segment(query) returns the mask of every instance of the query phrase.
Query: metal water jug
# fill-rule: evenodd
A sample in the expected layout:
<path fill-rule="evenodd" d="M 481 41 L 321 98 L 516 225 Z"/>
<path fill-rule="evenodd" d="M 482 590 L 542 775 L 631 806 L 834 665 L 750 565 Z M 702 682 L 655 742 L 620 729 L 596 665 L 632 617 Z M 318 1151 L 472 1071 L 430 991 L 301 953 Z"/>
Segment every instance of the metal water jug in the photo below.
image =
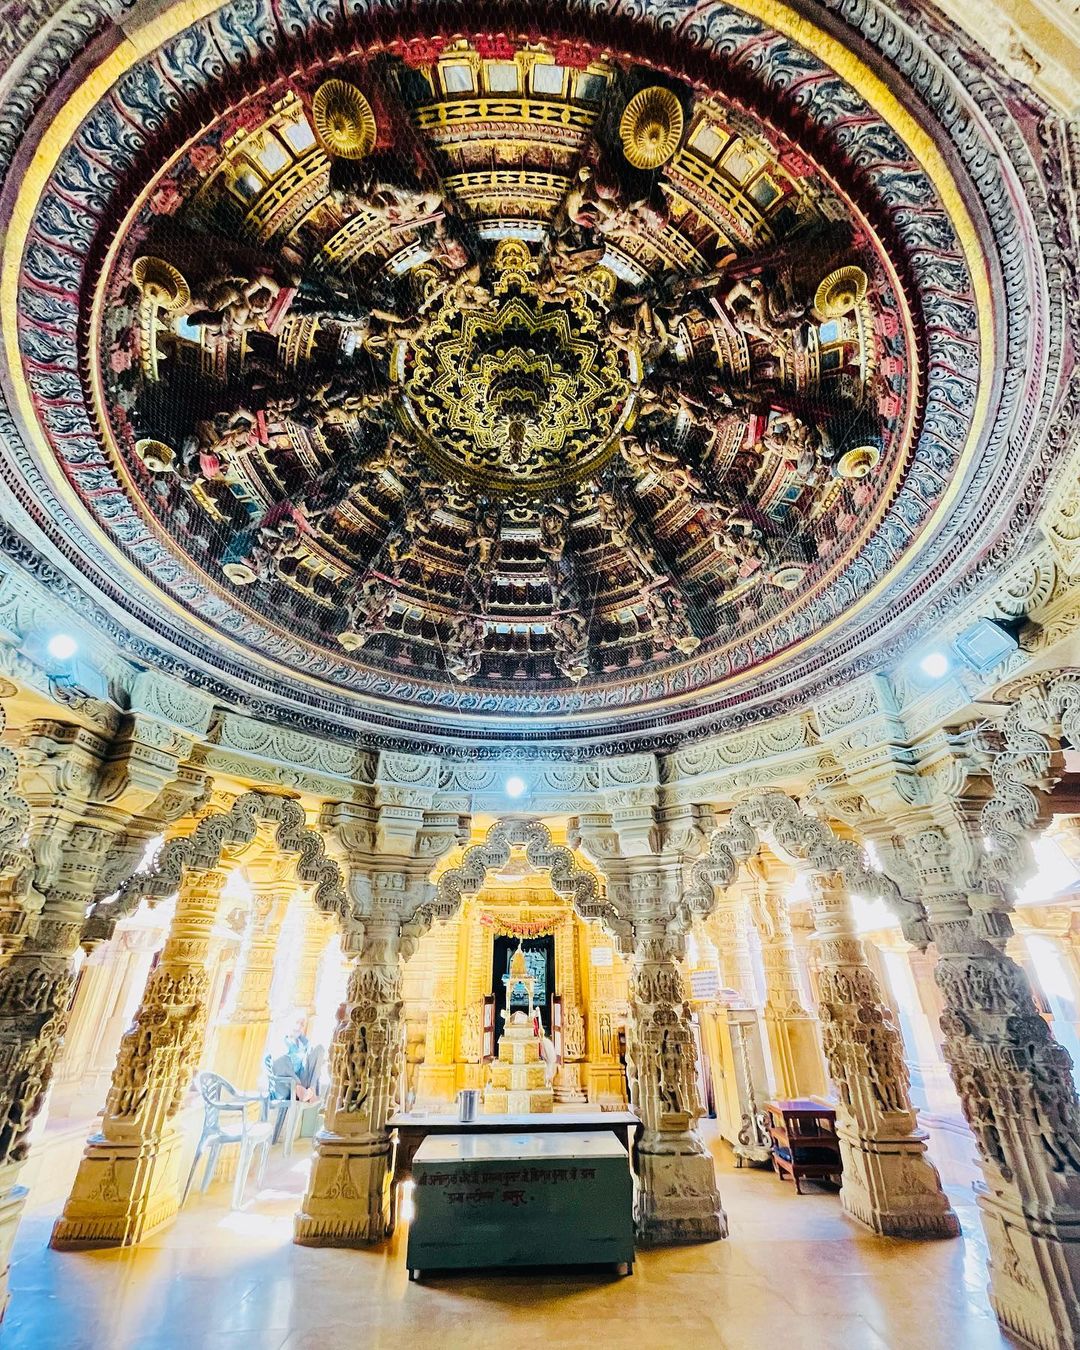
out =
<path fill-rule="evenodd" d="M 459 1121 L 466 1123 L 473 1122 L 476 1118 L 480 1094 L 478 1089 L 461 1089 L 457 1095 Z"/>

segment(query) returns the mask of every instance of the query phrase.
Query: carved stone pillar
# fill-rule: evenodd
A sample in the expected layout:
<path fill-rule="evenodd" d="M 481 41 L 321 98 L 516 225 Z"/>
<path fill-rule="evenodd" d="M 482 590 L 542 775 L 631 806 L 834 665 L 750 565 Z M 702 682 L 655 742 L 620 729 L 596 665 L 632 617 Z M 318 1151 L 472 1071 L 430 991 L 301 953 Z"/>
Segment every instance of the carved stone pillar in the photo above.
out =
<path fill-rule="evenodd" d="M 72 958 L 77 946 L 83 913 L 90 897 L 87 893 L 59 887 L 49 890 L 35 932 L 23 931 L 21 945 L 0 973 L 0 1264 L 0 1311 L 6 1305 L 10 1252 L 28 1192 L 16 1180 L 29 1151 L 28 1134 L 48 1089 L 66 1025 L 73 987 Z M 99 860 L 108 841 L 102 840 L 92 849 Z M 81 831 L 78 837 L 90 848 L 90 834 Z"/>
<path fill-rule="evenodd" d="M 960 1225 L 942 1190 L 938 1173 L 926 1155 L 926 1134 L 919 1129 L 911 1101 L 902 1041 L 856 933 L 848 892 L 839 880 L 814 876 L 813 881 L 816 934 L 819 945 L 819 1008 L 825 1056 L 838 1094 L 837 1125 L 844 1165 L 841 1199 L 845 1210 L 875 1231 L 892 1236 L 958 1236 Z"/>
<path fill-rule="evenodd" d="M 632 1107 L 642 1118 L 644 1128 L 639 1142 L 635 1216 L 637 1239 L 642 1244 L 713 1240 L 727 1236 L 727 1221 L 718 1193 L 713 1161 L 694 1126 L 702 1113 L 696 1086 L 696 1050 L 679 962 L 684 957 L 685 933 L 690 923 L 683 904 L 684 864 L 702 848 L 701 824 L 695 809 L 678 807 L 665 814 L 659 807 L 654 762 L 644 756 L 638 770 L 640 785 L 630 789 L 614 785 L 603 794 L 609 812 L 572 819 L 567 837 L 587 850 L 607 879 L 607 901 L 630 933 L 620 938 L 620 950 L 630 958 L 627 1065 Z"/>
<path fill-rule="evenodd" d="M 335 922 L 333 916 L 322 911 L 309 899 L 305 898 L 302 913 L 302 928 L 299 953 L 293 985 L 293 1005 L 310 1019 L 316 1015 L 316 1000 L 320 962 L 335 929 Z"/>
<path fill-rule="evenodd" d="M 21 787 L 30 806 L 29 848 L 33 859 L 33 881 L 20 908 L 5 915 L 13 942 L 10 959 L 0 970 L 0 1313 L 6 1304 L 8 1257 L 27 1192 L 16 1181 L 28 1151 L 28 1134 L 48 1090 L 69 1015 L 73 984 L 72 959 L 79 943 L 83 920 L 110 845 L 132 810 L 144 806 L 162 784 L 159 778 L 148 792 L 128 782 L 122 753 L 111 767 L 109 741 L 77 726 L 42 721 L 31 726 L 21 748 Z"/>
<path fill-rule="evenodd" d="M 556 986 L 562 998 L 562 1056 L 554 1080 L 555 1100 L 567 1103 L 583 1103 L 588 1100 L 582 1085 L 582 1065 L 586 1052 L 586 1025 L 581 1003 L 581 984 L 579 976 L 579 922 L 570 914 L 566 914 L 557 922 L 555 936 Z"/>
<path fill-rule="evenodd" d="M 920 829 L 914 817 L 905 822 L 906 856 L 920 881 L 939 958 L 935 977 L 946 1007 L 941 1018 L 945 1055 L 968 1122 L 977 1141 L 984 1181 L 976 1190 L 989 1247 L 990 1299 L 1003 1326 L 1044 1350 L 1068 1350 L 1080 1343 L 1080 1112 L 1068 1053 L 1056 1042 L 1036 1008 L 1025 972 L 1003 951 L 1013 929 L 1001 896 L 977 884 L 983 836 L 975 813 L 958 808 Z"/>
<path fill-rule="evenodd" d="M 638 1182 L 635 1204 L 637 1239 L 642 1244 L 713 1240 L 727 1236 L 727 1223 L 716 1185 L 714 1163 L 694 1127 L 702 1112 L 696 1084 L 696 1052 L 678 959 L 679 951 L 662 923 L 640 920 L 634 924 L 634 945 L 631 968 L 627 1053 L 631 1106 L 641 1117 L 644 1126 L 638 1149 Z"/>
<path fill-rule="evenodd" d="M 752 903 L 752 911 L 760 936 L 765 989 L 764 1021 L 778 1094 L 786 1098 L 822 1095 L 828 1088 L 818 1020 L 804 1005 L 797 952 L 785 893 L 794 877 L 774 858 L 763 859 L 759 856 L 747 864 L 755 876 L 756 894 Z"/>
<path fill-rule="evenodd" d="M 202 786 L 202 775 L 178 767 L 190 751 L 197 710 L 179 700 L 177 710 L 192 714 L 191 728 L 181 731 L 166 722 L 153 677 L 140 676 L 131 690 L 131 713 L 120 721 L 111 739 L 79 726 L 48 720 L 32 724 L 20 746 L 20 787 L 30 810 L 29 853 L 33 865 L 9 893 L 0 921 L 9 958 L 0 971 L 0 1315 L 6 1303 L 9 1254 L 26 1193 L 16 1182 L 28 1148 L 28 1133 L 48 1089 L 69 1014 L 73 981 L 71 960 L 80 940 L 87 907 L 98 889 L 136 861 L 129 835 L 147 836 L 181 811 Z M 9 840 L 2 839 L 0 863 L 11 874 Z"/>
<path fill-rule="evenodd" d="M 456 1062 L 460 1012 L 457 999 L 457 950 L 460 929 L 456 926 L 444 925 L 430 933 L 424 941 L 430 970 L 430 989 L 425 1018 L 424 1059 L 416 1076 L 416 1095 L 423 1102 L 453 1101 L 456 1088 L 457 1071 Z"/>
<path fill-rule="evenodd" d="M 209 981 L 206 963 L 226 872 L 215 870 L 185 874 L 160 962 L 151 974 L 133 1025 L 122 1039 L 100 1132 L 90 1138 L 64 1211 L 54 1226 L 51 1245 L 59 1249 L 106 1245 L 129 1246 L 174 1216 L 179 1202 L 181 1135 L 173 1123 L 198 1063 L 204 1041 Z"/>
<path fill-rule="evenodd" d="M 758 1001 L 750 941 L 751 918 L 750 907 L 752 895 L 756 894 L 756 885 L 752 879 L 737 881 L 719 896 L 715 912 L 707 922 L 707 929 L 718 953 L 721 983 L 724 988 L 733 990 L 741 997 L 743 1007 L 755 1007 Z"/>
<path fill-rule="evenodd" d="M 295 1241 L 305 1245 L 349 1246 L 378 1242 L 388 1235 L 392 1227 L 393 1143 L 386 1124 L 394 1106 L 403 1064 L 404 1019 L 401 988 L 400 921 L 371 922 L 349 976 L 344 1020 L 336 1027 L 330 1050 L 330 1088 L 324 1130 L 317 1135 L 311 1175 L 302 1208 L 295 1221 Z"/>
<path fill-rule="evenodd" d="M 271 1020 L 270 993 L 281 927 L 289 904 L 296 892 L 295 865 L 293 859 L 271 854 L 245 867 L 251 886 L 251 907 L 234 976 L 235 995 L 227 1019 L 218 1026 L 212 1068 L 239 1091 L 254 1091 L 264 1077 L 264 1059 Z"/>
<path fill-rule="evenodd" d="M 63 1116 L 84 1117 L 97 1110 L 108 1086 L 120 1039 L 130 1022 L 130 1006 L 134 993 L 144 987 L 154 953 L 162 943 L 165 919 L 160 928 L 139 928 L 118 930 L 113 940 L 92 951 L 81 972 L 62 1052 L 58 1059 L 49 1107 L 50 1119 Z"/>
<path fill-rule="evenodd" d="M 431 917 L 417 916 L 435 892 L 428 875 L 434 862 L 460 836 L 462 825 L 456 813 L 432 811 L 434 788 L 414 786 L 418 779 L 437 783 L 437 764 L 386 754 L 380 758 L 379 778 L 408 773 L 410 785 L 380 784 L 374 803 L 335 803 L 324 809 L 322 821 L 329 841 L 345 865 L 357 928 L 345 935 L 345 950 L 356 954 L 349 978 L 344 1020 L 336 1027 L 330 1054 L 330 1087 L 324 1129 L 318 1133 L 308 1188 L 294 1226 L 295 1241 L 305 1245 L 349 1246 L 378 1242 L 391 1232 L 394 1220 L 392 1200 L 393 1144 L 386 1124 L 397 1104 L 406 1048 L 401 964 L 404 950 L 410 954 Z"/>

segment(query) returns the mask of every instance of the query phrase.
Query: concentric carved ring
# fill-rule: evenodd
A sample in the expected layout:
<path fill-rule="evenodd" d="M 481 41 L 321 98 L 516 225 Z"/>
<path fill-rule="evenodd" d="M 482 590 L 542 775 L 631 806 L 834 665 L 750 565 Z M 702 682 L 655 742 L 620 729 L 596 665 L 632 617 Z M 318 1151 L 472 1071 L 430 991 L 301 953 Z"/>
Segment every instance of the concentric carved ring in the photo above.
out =
<path fill-rule="evenodd" d="M 376 142 L 377 126 L 371 106 L 366 97 L 354 86 L 342 80 L 332 79 L 322 84 L 315 93 L 312 104 L 312 117 L 319 142 L 331 156 L 359 161 L 370 154 Z"/>
<path fill-rule="evenodd" d="M 625 157 L 636 168 L 647 170 L 659 168 L 670 160 L 677 150 L 683 134 L 684 120 L 682 108 L 677 97 L 670 91 L 659 86 L 654 86 L 640 91 L 630 100 L 621 118 L 619 131 Z"/>

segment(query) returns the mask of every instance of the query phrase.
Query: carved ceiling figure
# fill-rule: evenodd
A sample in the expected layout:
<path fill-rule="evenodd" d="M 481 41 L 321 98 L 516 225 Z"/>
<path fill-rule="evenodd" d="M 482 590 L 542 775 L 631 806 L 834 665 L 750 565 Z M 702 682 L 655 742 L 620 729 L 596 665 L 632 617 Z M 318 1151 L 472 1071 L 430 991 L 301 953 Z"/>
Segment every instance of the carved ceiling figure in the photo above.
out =
<path fill-rule="evenodd" d="M 642 579 L 647 583 L 658 580 L 662 574 L 655 550 L 642 536 L 637 517 L 631 505 L 616 491 L 605 490 L 597 493 L 595 500 L 597 512 L 602 526 L 607 532 L 612 544 L 625 552 L 632 561 Z"/>
<path fill-rule="evenodd" d="M 397 595 L 391 585 L 380 578 L 371 577 L 363 582 L 357 595 L 349 607 L 347 626 L 337 634 L 337 641 L 348 651 L 358 650 L 372 637 L 386 631 L 388 622 Z"/>
<path fill-rule="evenodd" d="M 416 562 L 421 568 L 424 561 L 423 545 L 434 528 L 434 516 L 446 502 L 445 490 L 436 484 L 427 483 L 421 485 L 420 496 L 409 501 L 405 507 L 400 526 L 389 535 L 387 541 L 387 554 L 398 571 L 407 562 Z"/>
<path fill-rule="evenodd" d="M 762 436 L 762 444 L 767 448 L 774 451 L 794 466 L 796 472 L 803 481 L 809 482 L 817 475 L 822 463 L 823 437 L 819 430 L 788 409 L 774 414 L 770 419 L 767 432 Z"/>
<path fill-rule="evenodd" d="M 673 495 L 706 503 L 709 499 L 707 489 L 701 475 L 693 465 L 673 451 L 665 449 L 656 436 L 637 436 L 627 435 L 620 439 L 620 452 L 628 467 L 640 475 L 651 475 Z"/>
<path fill-rule="evenodd" d="M 238 336 L 256 327 L 265 328 L 274 306 L 281 294 L 282 286 L 269 272 L 257 272 L 251 277 L 216 274 L 192 290 L 192 308 L 186 319 L 190 325 L 226 337 Z"/>
<path fill-rule="evenodd" d="M 255 416 L 243 408 L 230 413 L 219 413 L 196 422 L 193 433 L 185 439 L 175 464 L 176 470 L 185 483 L 190 485 L 199 479 L 210 482 L 220 477 L 227 470 L 234 455 L 249 447 L 256 424 Z"/>
<path fill-rule="evenodd" d="M 549 575 L 552 579 L 552 587 L 556 584 L 555 579 L 561 572 L 568 541 L 568 524 L 570 516 L 570 510 L 561 502 L 549 502 L 544 505 L 539 515 L 539 552 L 548 562 Z"/>
<path fill-rule="evenodd" d="M 587 634 L 589 625 L 580 611 L 575 608 L 556 614 L 551 625 L 555 664 L 561 672 L 576 683 L 583 679 L 588 673 L 589 668 Z"/>
<path fill-rule="evenodd" d="M 467 682 L 480 671 L 487 627 L 479 616 L 468 614 L 459 614 L 453 621 L 445 646 L 447 670 L 453 679 Z"/>
<path fill-rule="evenodd" d="M 474 520 L 468 525 L 464 545 L 469 561 L 466 572 L 466 583 L 482 610 L 486 605 L 489 597 L 492 571 L 499 560 L 501 536 L 501 512 L 489 503 L 478 503 Z"/>
<path fill-rule="evenodd" d="M 647 597 L 647 613 L 657 644 L 666 650 L 674 649 L 686 654 L 693 652 L 700 644 L 700 640 L 693 631 L 686 610 L 685 603 L 680 595 L 669 585 L 651 590 Z"/>

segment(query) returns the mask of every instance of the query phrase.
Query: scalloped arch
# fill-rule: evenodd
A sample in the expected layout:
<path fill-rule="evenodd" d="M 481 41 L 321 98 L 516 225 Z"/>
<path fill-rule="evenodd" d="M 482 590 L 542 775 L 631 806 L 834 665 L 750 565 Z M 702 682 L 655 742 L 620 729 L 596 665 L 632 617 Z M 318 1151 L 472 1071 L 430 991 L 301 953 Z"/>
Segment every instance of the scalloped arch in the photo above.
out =
<path fill-rule="evenodd" d="M 284 854 L 297 858 L 297 880 L 313 887 L 313 900 L 321 910 L 335 915 L 343 925 L 351 916 L 351 907 L 339 865 L 326 855 L 323 837 L 307 825 L 303 808 L 297 800 L 266 792 L 253 791 L 242 794 L 227 812 L 213 812 L 203 817 L 190 835 L 171 839 L 164 845 L 149 872 L 130 876 L 121 886 L 114 900 L 96 899 L 88 913 L 81 938 L 86 947 L 109 939 L 118 921 L 133 911 L 142 899 L 157 902 L 177 891 L 186 872 L 206 872 L 217 866 L 224 850 L 252 843 L 261 824 L 274 824 L 274 842 Z"/>
<path fill-rule="evenodd" d="M 424 906 L 416 919 L 425 926 L 436 920 L 446 921 L 457 913 L 465 896 L 477 894 L 491 870 L 501 867 L 508 862 L 515 847 L 524 848 L 527 861 L 533 866 L 548 873 L 553 890 L 561 897 L 570 901 L 576 913 L 585 921 L 600 923 L 624 954 L 631 949 L 631 926 L 603 896 L 596 876 L 580 865 L 572 849 L 552 842 L 550 832 L 539 820 L 505 818 L 497 821 L 490 827 L 483 842 L 467 848 L 460 864 L 444 872 L 438 880 L 434 899 Z"/>
<path fill-rule="evenodd" d="M 925 911 L 919 902 L 905 897 L 891 878 L 870 868 L 864 849 L 837 836 L 827 823 L 802 811 L 795 800 L 779 792 L 766 792 L 737 804 L 732 810 L 727 825 L 716 830 L 710 838 L 708 853 L 691 867 L 691 886 L 683 897 L 691 918 L 707 917 L 716 907 L 715 888 L 727 886 L 735 880 L 739 867 L 768 841 L 795 860 L 806 863 L 814 871 L 840 874 L 849 888 L 884 901 L 899 918 L 906 937 L 920 945 L 925 942 Z"/>

